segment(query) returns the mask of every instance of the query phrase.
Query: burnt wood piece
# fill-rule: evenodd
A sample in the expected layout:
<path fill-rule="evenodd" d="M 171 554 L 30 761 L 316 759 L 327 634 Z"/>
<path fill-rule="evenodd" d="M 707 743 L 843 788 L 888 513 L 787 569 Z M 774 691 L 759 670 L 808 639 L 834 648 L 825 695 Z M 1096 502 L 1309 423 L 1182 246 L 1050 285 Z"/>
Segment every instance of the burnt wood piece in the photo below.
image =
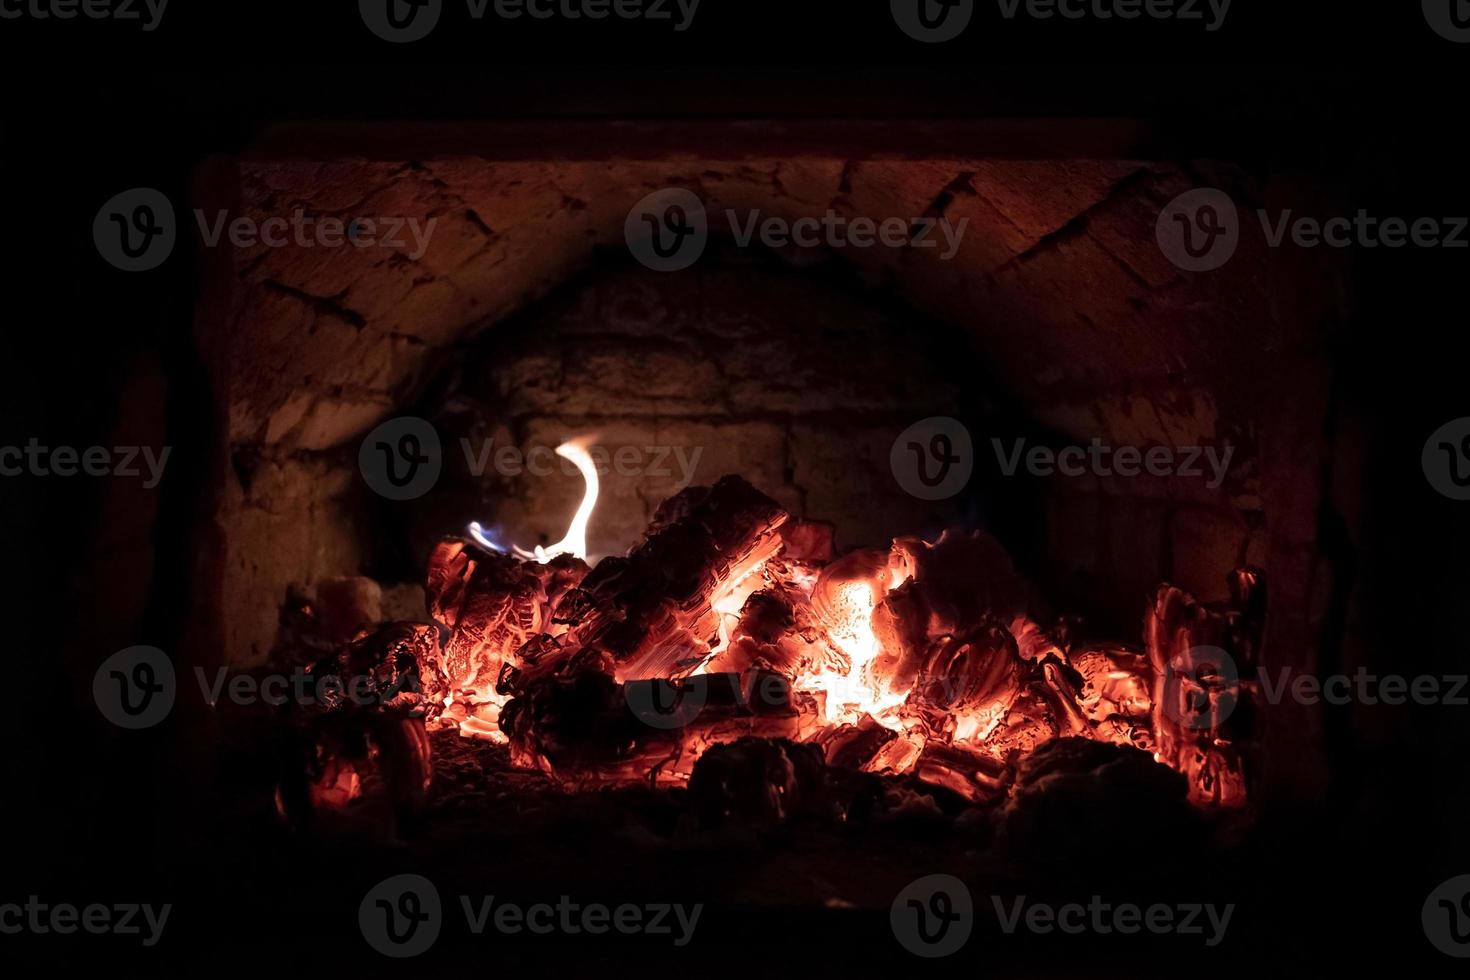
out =
<path fill-rule="evenodd" d="M 1255 683 L 1250 679 L 1256 666 L 1265 613 L 1265 584 L 1259 569 L 1239 569 L 1229 577 L 1232 600 L 1224 604 L 1204 604 L 1176 586 L 1161 585 L 1145 618 L 1145 640 L 1154 677 L 1152 722 L 1160 758 L 1187 777 L 1192 802 L 1231 806 L 1244 805 L 1249 797 L 1248 759 L 1254 743 Z"/>
<path fill-rule="evenodd" d="M 1152 862 L 1167 864 L 1203 852 L 1202 823 L 1186 799 L 1186 780 L 1177 772 L 1154 761 L 1151 754 L 1128 747 L 1079 738 L 1057 738 L 1015 758 L 1007 802 L 998 812 L 999 846 L 1015 862 L 1075 872 L 1080 868 L 1131 869 Z"/>
<path fill-rule="evenodd" d="M 834 768 L 857 770 L 864 769 L 892 742 L 899 737 L 897 732 L 880 724 L 870 716 L 865 716 L 859 724 L 836 726 L 823 733 L 815 742 L 823 748 L 827 763 Z"/>
<path fill-rule="evenodd" d="M 444 671 L 455 694 L 473 695 L 493 687 L 507 658 L 531 638 L 551 628 L 550 611 L 588 572 L 584 561 L 563 555 L 545 564 L 523 561 L 510 556 L 470 551 L 462 540 L 442 540 L 431 553 L 426 580 L 426 593 L 431 616 L 451 631 L 444 650 Z"/>
<path fill-rule="evenodd" d="M 962 635 L 943 637 L 932 643 L 905 704 L 905 709 L 918 715 L 932 733 L 946 735 L 954 733 L 959 713 L 976 720 L 981 733 L 986 733 L 1002 720 L 1020 691 L 1027 665 L 1020 658 L 1015 639 L 1006 627 L 993 620 L 984 620 Z"/>
<path fill-rule="evenodd" d="M 916 682 L 934 643 L 942 638 L 964 635 L 992 621 L 1018 628 L 1025 623 L 1028 589 L 1005 551 L 995 539 L 981 531 L 963 532 L 948 530 L 933 544 L 914 538 L 895 538 L 886 556 L 885 591 L 881 590 L 871 623 L 883 649 L 873 666 L 875 676 L 885 678 L 890 691 L 905 692 Z"/>
<path fill-rule="evenodd" d="M 749 737 L 712 748 L 697 761 L 689 784 L 690 798 L 703 825 L 714 828 L 731 821 L 758 827 L 773 827 L 796 819 L 822 817 L 826 798 L 826 767 L 819 747 L 787 740 Z"/>
<path fill-rule="evenodd" d="M 410 836 L 420 829 L 433 772 L 431 744 L 422 718 L 399 711 L 356 707 L 315 714 L 283 730 L 275 748 L 279 774 L 275 788 L 276 805 L 282 818 L 294 829 L 307 832 L 317 827 L 325 816 L 336 813 L 383 823 L 383 829 L 399 836 Z"/>
<path fill-rule="evenodd" d="M 972 804 L 985 804 L 997 801 L 1005 795 L 1010 774 L 1004 763 L 989 753 L 957 744 L 944 744 L 932 741 L 923 750 L 914 769 L 914 775 L 921 782 L 950 790 Z"/>
<path fill-rule="evenodd" d="M 719 614 L 711 607 L 717 596 L 777 553 L 781 545 L 780 529 L 789 517 L 780 506 L 739 477 L 727 476 L 711 487 L 690 487 L 661 505 L 645 538 L 625 559 L 606 558 L 557 604 L 553 619 L 569 625 L 567 645 L 599 647 L 612 656 L 619 679 L 670 677 L 691 671 L 705 660 L 718 635 Z"/>
<path fill-rule="evenodd" d="M 640 782 L 679 784 L 689 777 L 697 759 L 710 747 L 750 736 L 794 736 L 800 723 L 787 681 L 778 674 L 756 671 L 739 674 L 703 674 L 678 680 L 648 679 L 618 684 L 603 657 L 582 656 L 560 659 L 555 667 L 514 677 L 506 688 L 516 696 L 502 709 L 501 726 L 510 739 L 512 759 L 522 767 L 537 768 L 569 785 L 585 786 Z"/>

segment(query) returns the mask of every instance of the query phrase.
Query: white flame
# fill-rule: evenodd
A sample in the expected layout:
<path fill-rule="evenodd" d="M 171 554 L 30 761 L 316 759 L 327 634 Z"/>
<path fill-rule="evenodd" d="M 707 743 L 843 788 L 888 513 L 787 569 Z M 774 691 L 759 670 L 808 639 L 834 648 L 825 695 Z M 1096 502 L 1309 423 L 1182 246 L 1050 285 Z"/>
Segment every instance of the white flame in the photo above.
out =
<path fill-rule="evenodd" d="M 597 502 L 600 486 L 596 466 L 587 448 L 593 437 L 584 437 L 563 443 L 555 450 L 556 454 L 572 462 L 580 472 L 585 482 L 584 496 L 563 539 L 548 547 L 537 545 L 531 552 L 512 544 L 512 550 L 518 557 L 544 564 L 565 553 L 584 560 L 587 556 L 586 529 Z M 468 534 L 481 546 L 493 551 L 504 553 L 505 549 L 487 537 L 478 521 L 468 525 Z"/>

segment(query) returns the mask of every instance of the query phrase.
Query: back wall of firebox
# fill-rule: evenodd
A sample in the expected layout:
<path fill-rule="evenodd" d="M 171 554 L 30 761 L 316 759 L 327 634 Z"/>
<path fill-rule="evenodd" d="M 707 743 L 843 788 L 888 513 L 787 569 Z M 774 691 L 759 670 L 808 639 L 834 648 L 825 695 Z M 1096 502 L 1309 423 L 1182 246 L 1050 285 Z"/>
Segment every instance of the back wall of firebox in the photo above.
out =
<path fill-rule="evenodd" d="M 950 519 L 991 528 L 1058 611 L 1088 613 L 1133 641 L 1151 589 L 1169 579 L 1208 600 L 1224 598 L 1226 572 L 1245 561 L 1265 566 L 1272 595 L 1266 649 L 1275 664 L 1311 665 L 1322 626 L 1313 596 L 1333 586 L 1318 575 L 1317 514 L 1324 502 L 1330 384 L 1324 332 L 1334 320 L 1332 274 L 1244 234 L 1235 259 L 1212 275 L 1184 274 L 1147 242 L 1162 205 L 1205 178 L 1245 201 L 1293 201 L 1291 181 L 1259 180 L 1230 167 L 1119 160 L 857 159 L 812 149 L 774 158 L 501 159 L 443 151 L 387 157 L 299 160 L 290 139 L 260 157 L 223 162 L 200 173 L 198 204 L 263 219 L 300 208 L 318 216 L 394 215 L 438 222 L 422 256 L 389 249 L 222 248 L 208 252 L 198 340 L 217 398 L 219 445 L 200 531 L 196 659 L 249 665 L 268 655 L 287 586 L 364 573 L 412 583 L 429 540 L 475 518 L 526 548 L 562 535 L 582 485 L 559 467 L 546 479 L 497 473 L 493 446 L 484 478 L 468 479 L 460 443 L 552 447 L 565 435 L 596 432 L 605 447 L 635 449 L 650 472 L 611 476 L 590 536 L 593 555 L 626 549 L 656 504 L 682 480 L 678 447 L 699 482 L 737 471 L 804 517 L 833 521 L 841 545 L 873 544 L 894 533 L 932 533 Z M 631 263 L 621 239 L 630 206 L 669 185 L 697 191 L 711 214 L 757 211 L 789 221 L 808 214 L 943 216 L 968 228 L 951 260 L 917 249 L 846 249 L 835 255 L 784 255 L 717 246 L 691 271 L 657 274 Z M 1030 445 L 1234 448 L 1220 485 L 1192 477 L 1002 477 L 1000 456 Z M 388 505 L 365 487 L 356 464 L 361 438 L 385 418 L 417 412 L 443 426 L 448 472 L 437 501 Z M 975 440 L 977 474 L 968 495 L 934 506 L 905 494 L 887 467 L 894 438 L 908 423 L 946 412 L 964 416 Z M 1311 769 L 1301 750 L 1317 723 L 1281 714 L 1298 750 L 1283 765 Z M 387 611 L 414 614 L 412 585 Z M 669 452 L 655 468 L 647 449 Z"/>
<path fill-rule="evenodd" d="M 649 270 L 614 252 L 524 314 L 476 334 L 445 357 L 446 366 L 413 411 L 434 421 L 446 444 L 445 472 L 436 491 L 402 508 L 386 501 L 378 507 L 379 547 L 372 569 L 380 578 L 418 580 L 433 541 L 477 519 L 503 544 L 529 548 L 560 540 L 584 493 L 584 481 L 572 464 L 551 454 L 564 440 L 590 436 L 601 488 L 588 532 L 589 556 L 622 554 L 639 541 L 659 504 L 682 488 L 737 473 L 797 515 L 833 524 L 839 548 L 883 546 L 896 534 L 935 535 L 945 527 L 962 525 L 974 508 L 970 495 L 929 502 L 906 492 L 890 469 L 890 449 L 901 430 L 933 415 L 963 418 L 973 427 L 987 412 L 990 388 L 963 337 L 891 302 L 886 309 L 844 280 L 845 267 L 794 268 L 767 250 L 714 243 L 697 266 L 674 276 Z"/>

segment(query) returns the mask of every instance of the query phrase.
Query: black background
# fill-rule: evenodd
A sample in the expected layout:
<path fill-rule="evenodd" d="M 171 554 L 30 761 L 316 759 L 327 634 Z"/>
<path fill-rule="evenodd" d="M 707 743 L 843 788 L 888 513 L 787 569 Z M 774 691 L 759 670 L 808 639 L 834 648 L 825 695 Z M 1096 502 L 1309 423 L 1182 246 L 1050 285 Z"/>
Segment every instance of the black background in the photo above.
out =
<path fill-rule="evenodd" d="M 106 439 L 124 369 L 139 352 L 158 352 L 170 379 L 172 462 L 158 538 L 159 571 L 141 641 L 167 647 L 191 596 L 183 529 L 202 480 L 203 394 L 188 343 L 199 273 L 186 246 L 155 272 L 133 276 L 108 267 L 91 244 L 92 218 L 104 200 L 129 187 L 151 186 L 184 201 L 192 173 L 209 156 L 234 152 L 280 120 L 1131 118 L 1147 120 L 1166 157 L 1234 159 L 1249 169 L 1290 168 L 1314 172 L 1373 214 L 1409 217 L 1470 214 L 1464 175 L 1468 45 L 1449 44 L 1427 28 L 1417 2 L 1366 5 L 1235 0 L 1223 28 L 1211 35 L 1199 23 L 1004 21 L 983 2 L 965 36 L 944 45 L 920 45 L 898 31 L 883 0 L 703 0 L 690 31 L 647 22 L 473 22 L 452 2 L 430 39 L 394 46 L 370 35 L 352 2 L 173 0 L 157 32 L 126 22 L 0 20 L 1 351 L 0 442 L 90 445 Z M 125 894 L 175 902 L 173 839 L 192 812 L 148 739 L 104 742 L 55 652 L 94 600 L 69 584 L 72 558 L 95 530 L 96 489 L 83 481 L 0 480 L 0 575 L 5 582 L 7 728 L 0 903 L 38 891 L 81 903 Z M 1395 958 L 1418 975 L 1446 974 L 1461 965 L 1429 951 L 1418 925 L 1418 903 L 1439 880 L 1469 871 L 1464 716 L 1444 708 L 1408 709 L 1401 742 L 1371 754 L 1347 750 L 1327 809 L 1284 822 L 1248 869 L 1253 894 L 1273 896 L 1252 944 L 1211 956 L 1189 947 L 1010 945 L 997 972 L 1040 976 L 1097 966 L 1142 975 L 1322 969 Z M 1354 255 L 1352 323 L 1335 339 L 1340 388 L 1371 433 L 1363 490 L 1372 505 L 1376 608 L 1398 611 L 1378 629 L 1403 672 L 1463 673 L 1470 658 L 1466 625 L 1466 509 L 1427 492 L 1418 460 L 1425 437 L 1442 422 L 1470 413 L 1463 366 L 1468 250 L 1377 250 Z M 322 955 L 292 953 L 318 925 L 330 937 L 340 923 L 282 914 L 273 899 L 290 881 L 253 880 L 239 862 L 222 862 L 217 890 L 188 896 L 208 903 L 233 895 L 197 946 L 147 953 L 105 942 L 0 941 L 39 965 L 87 958 L 183 961 L 199 972 L 302 972 Z M 806 976 L 828 947 L 855 977 L 877 962 L 865 943 L 888 929 L 879 917 L 838 928 L 818 916 L 711 929 L 703 947 L 664 963 L 664 950 L 638 945 L 607 962 L 609 975 L 726 972 Z M 983 972 L 993 960 L 974 947 L 959 964 L 899 960 L 903 970 Z M 540 974 L 557 961 L 535 950 L 515 958 L 515 973 Z M 596 969 L 603 950 L 572 943 L 565 956 Z M 1368 797 L 1372 814 L 1336 820 L 1334 806 Z M 495 957 L 469 952 L 461 969 L 496 970 Z M 343 972 L 385 970 L 343 951 Z M 1351 747 L 1354 735 L 1329 718 L 1337 742 Z"/>

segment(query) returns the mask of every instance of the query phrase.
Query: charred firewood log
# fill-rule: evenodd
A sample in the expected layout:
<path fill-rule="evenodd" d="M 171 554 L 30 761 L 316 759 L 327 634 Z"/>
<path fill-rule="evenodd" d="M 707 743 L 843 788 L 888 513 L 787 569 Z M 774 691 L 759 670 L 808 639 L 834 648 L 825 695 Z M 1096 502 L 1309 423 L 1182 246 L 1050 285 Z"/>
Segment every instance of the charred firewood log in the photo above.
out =
<path fill-rule="evenodd" d="M 765 588 L 750 595 L 741 608 L 739 617 L 731 631 L 729 645 L 708 662 L 706 669 L 712 672 L 758 669 L 775 671 L 791 680 L 832 659 L 831 646 L 826 637 L 812 623 L 811 611 L 804 596 L 776 578 Z M 778 577 L 783 569 L 777 569 L 775 573 Z"/>
<path fill-rule="evenodd" d="M 815 743 L 823 749 L 826 761 L 831 767 L 854 770 L 862 770 L 882 754 L 887 746 L 899 738 L 899 733 L 895 730 L 882 725 L 867 715 L 857 724 L 832 727 L 822 733 Z"/>
<path fill-rule="evenodd" d="M 1114 881 L 1120 860 L 1130 869 L 1151 862 L 1173 862 L 1180 853 L 1196 853 L 1200 847 L 1182 844 L 1196 839 L 1200 824 L 1186 800 L 1186 785 L 1181 775 L 1134 748 L 1075 738 L 1058 738 L 1016 758 L 1007 802 L 998 814 L 1000 848 L 1018 863 L 1099 875 Z"/>
<path fill-rule="evenodd" d="M 1094 729 L 1093 738 L 1130 746 L 1152 753 L 1155 749 L 1153 730 L 1153 670 L 1147 655 L 1117 644 L 1085 646 L 1070 652 L 1067 661 L 1083 681 L 1077 689 L 1077 704 Z"/>
<path fill-rule="evenodd" d="M 280 778 L 275 792 L 280 815 L 296 830 L 314 830 L 325 814 L 337 812 L 378 823 L 400 836 L 410 836 L 419 830 L 432 777 L 431 747 L 423 720 L 397 710 L 383 711 L 356 707 L 315 714 L 292 728 L 278 746 Z"/>
<path fill-rule="evenodd" d="M 887 690 L 901 694 L 911 689 L 940 638 L 964 635 L 995 621 L 1008 627 L 1023 625 L 1028 589 L 1003 549 L 994 539 L 980 531 L 966 533 L 947 531 L 933 545 L 914 538 L 897 538 L 889 550 L 879 580 L 887 583 L 872 614 L 872 629 L 882 649 L 873 663 L 873 675 L 882 680 Z"/>
<path fill-rule="evenodd" d="M 242 759 L 265 761 L 259 773 L 274 796 L 277 812 L 294 828 L 305 830 L 318 826 L 328 813 L 350 821 L 366 820 L 401 836 L 413 833 L 421 819 L 432 774 L 431 752 L 423 717 L 434 704 L 432 692 L 441 681 L 440 626 L 393 621 L 369 630 L 307 667 L 284 672 L 285 664 L 253 672 L 258 682 L 270 678 L 277 683 L 258 687 L 259 696 L 242 705 L 226 697 L 218 705 L 226 749 L 222 757 L 233 770 Z"/>
<path fill-rule="evenodd" d="M 448 692 L 457 700 L 473 702 L 484 697 L 495 682 L 506 659 L 532 637 L 551 629 L 551 610 L 587 573 L 586 565 L 578 559 L 563 555 L 545 564 L 524 562 L 510 556 L 469 552 L 462 540 L 446 540 L 437 545 L 430 558 L 426 589 L 428 607 L 433 618 L 450 630 L 443 657 Z"/>
<path fill-rule="evenodd" d="M 930 742 L 919 757 L 913 773 L 920 782 L 950 790 L 971 804 L 983 804 L 996 801 L 1004 795 L 1009 776 L 1005 764 L 989 752 L 965 745 Z"/>
<path fill-rule="evenodd" d="M 1002 720 L 1020 691 L 1026 665 L 1020 658 L 1015 640 L 1009 630 L 997 621 L 982 621 L 962 635 L 942 637 L 932 643 L 905 704 L 905 709 L 918 715 L 932 733 L 963 739 L 985 736 Z"/>
<path fill-rule="evenodd" d="M 612 675 L 608 658 L 584 650 L 568 655 L 557 652 L 557 667 L 538 664 L 529 671 L 508 675 L 503 690 L 514 696 L 501 713 L 501 726 L 510 739 L 513 763 L 542 770 L 567 785 L 592 785 L 637 782 L 678 785 L 688 778 L 697 760 L 709 747 L 753 736 L 773 737 L 794 735 L 799 724 L 787 681 L 779 675 L 761 671 L 738 674 L 703 674 L 676 680 L 650 679 L 618 683 Z"/>
<path fill-rule="evenodd" d="M 930 635 L 964 633 L 976 627 L 987 619 L 1009 624 L 1026 613 L 1028 587 L 1002 546 L 993 537 L 979 530 L 964 532 L 948 530 L 933 544 L 914 538 L 898 538 L 893 543 L 890 560 L 892 581 L 899 583 L 911 578 L 920 589 L 930 620 Z"/>
<path fill-rule="evenodd" d="M 708 827 L 718 827 L 732 821 L 759 828 L 768 828 L 804 818 L 822 817 L 827 798 L 825 764 L 819 747 L 778 739 L 748 737 L 709 749 L 696 763 L 689 785 L 690 797 L 701 822 Z"/>
<path fill-rule="evenodd" d="M 1192 802 L 1231 806 L 1243 805 L 1248 797 L 1247 750 L 1253 741 L 1255 683 L 1246 679 L 1255 668 L 1264 624 L 1265 588 L 1260 571 L 1244 568 L 1230 575 L 1231 602 L 1208 606 L 1182 590 L 1166 584 L 1160 587 L 1145 619 L 1145 639 L 1153 673 L 1153 726 L 1160 758 L 1186 775 Z"/>
<path fill-rule="evenodd" d="M 705 660 L 718 635 L 720 617 L 714 607 L 717 597 L 778 552 L 782 542 L 779 532 L 789 515 L 739 477 L 725 477 L 711 487 L 690 487 L 661 505 L 644 541 L 624 559 L 607 558 L 557 605 L 554 620 L 569 625 L 568 642 L 577 646 L 596 646 L 612 655 L 619 679 L 671 677 L 689 672 Z"/>

